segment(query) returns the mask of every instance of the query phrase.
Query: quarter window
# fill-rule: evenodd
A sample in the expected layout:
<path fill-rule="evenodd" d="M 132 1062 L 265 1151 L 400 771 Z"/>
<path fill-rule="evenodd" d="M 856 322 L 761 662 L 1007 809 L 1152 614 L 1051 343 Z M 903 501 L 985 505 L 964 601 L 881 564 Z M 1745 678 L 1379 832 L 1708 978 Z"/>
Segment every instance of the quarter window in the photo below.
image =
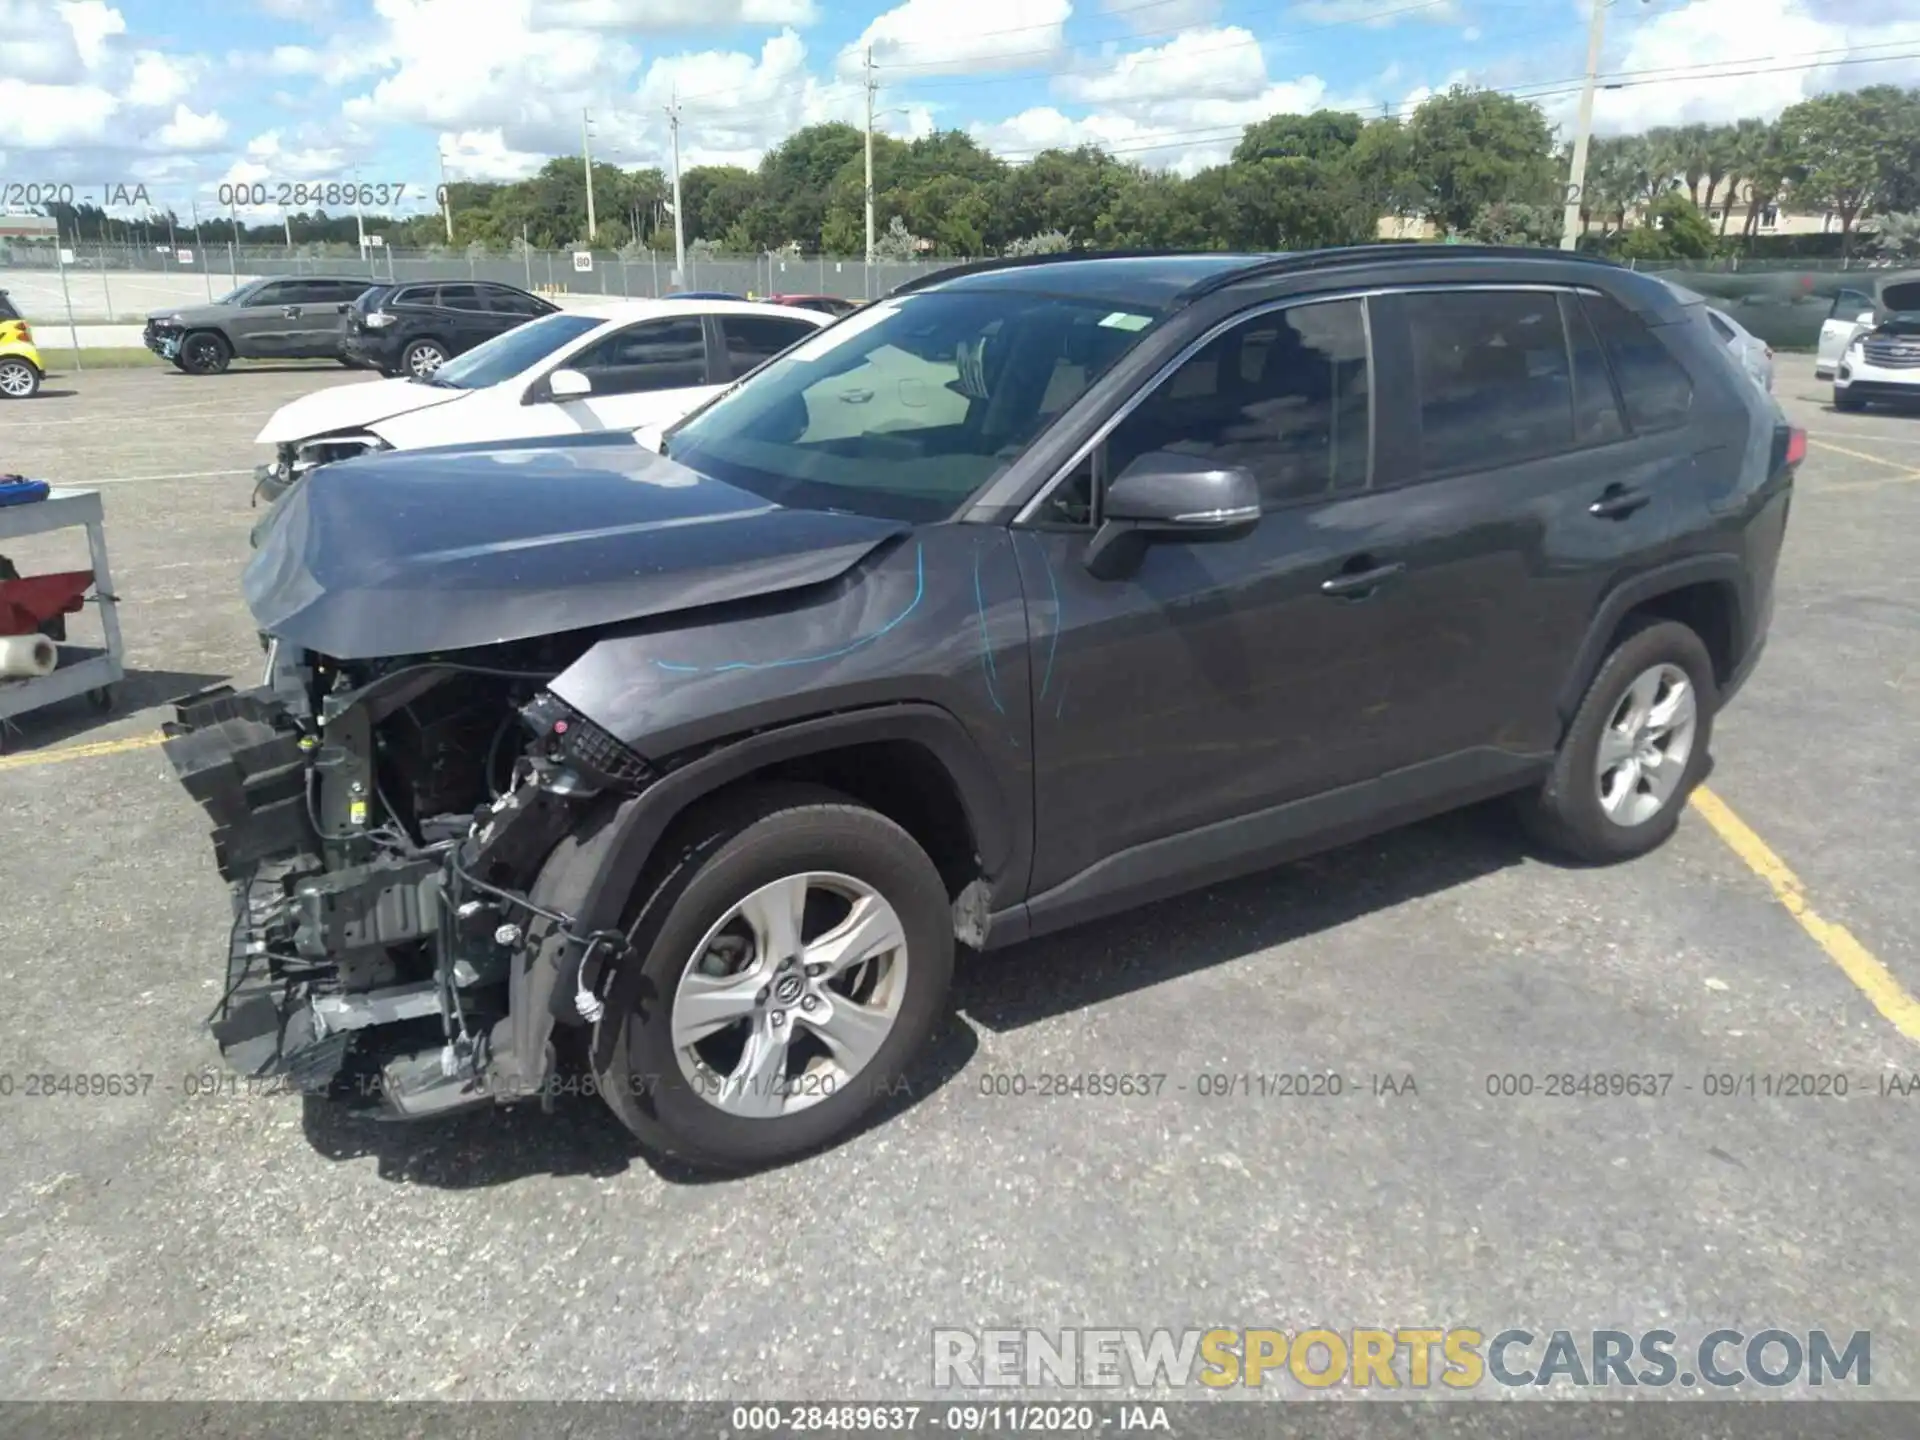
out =
<path fill-rule="evenodd" d="M 1585 295 L 1582 302 L 1607 355 L 1626 410 L 1627 419 L 1636 432 L 1658 431 L 1684 425 L 1692 407 L 1693 389 L 1690 376 L 1645 323 L 1609 296 Z"/>
<path fill-rule="evenodd" d="M 1304 304 L 1254 316 L 1226 330 L 1190 357 L 1119 424 L 1107 440 L 1106 475 L 1117 476 L 1142 455 L 1163 450 L 1203 458 L 1224 467 L 1243 467 L 1257 479 L 1264 503 L 1279 505 L 1366 486 L 1370 462 L 1370 372 L 1362 301 L 1349 300 Z"/>
<path fill-rule="evenodd" d="M 634 393 L 695 387 L 706 384 L 706 358 L 703 324 L 697 316 L 649 321 L 629 327 L 587 348 L 568 366 L 590 377 L 595 395 Z"/>
<path fill-rule="evenodd" d="M 1421 472 L 1426 476 L 1502 467 L 1573 448 L 1573 388 L 1569 350 L 1555 294 L 1545 292 L 1443 291 L 1411 294 L 1405 297 L 1421 423 Z"/>
<path fill-rule="evenodd" d="M 548 313 L 551 308 L 529 295 L 511 289 L 495 288 L 485 290 L 485 299 L 489 307 L 496 313 L 530 316 Z"/>

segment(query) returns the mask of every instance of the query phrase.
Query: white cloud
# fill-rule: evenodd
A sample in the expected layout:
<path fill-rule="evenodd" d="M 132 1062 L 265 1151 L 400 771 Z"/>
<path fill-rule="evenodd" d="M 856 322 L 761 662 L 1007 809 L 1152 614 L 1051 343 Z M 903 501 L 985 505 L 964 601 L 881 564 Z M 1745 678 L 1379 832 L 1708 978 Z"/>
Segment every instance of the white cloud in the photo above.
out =
<path fill-rule="evenodd" d="M 1059 76 L 1053 88 L 1063 99 L 1098 107 L 1077 118 L 1051 106 L 1032 107 L 1002 121 L 974 123 L 970 132 L 985 146 L 1016 160 L 1042 149 L 1094 144 L 1147 166 L 1187 174 L 1226 161 L 1245 126 L 1274 113 L 1306 112 L 1329 105 L 1347 108 L 1364 102 L 1335 99 L 1323 79 L 1310 75 L 1275 81 L 1254 35 L 1238 26 L 1192 29 L 1167 42 L 1111 57 L 1101 69 Z"/>
<path fill-rule="evenodd" d="M 508 146 L 501 130 L 496 128 L 462 131 L 441 137 L 440 142 L 446 160 L 447 174 L 450 181 L 473 180 L 499 181 L 522 179 L 534 174 L 549 159 L 547 155 L 515 150 Z"/>
<path fill-rule="evenodd" d="M 902 76 L 1034 68 L 1045 64 L 1065 49 L 1064 25 L 1072 12 L 1071 0 L 909 0 L 877 17 L 856 40 L 841 52 L 838 69 L 844 77 L 857 73 L 869 48 L 876 66 L 902 68 Z"/>
<path fill-rule="evenodd" d="M 182 59 L 153 51 L 142 51 L 136 57 L 126 93 L 129 104 L 142 107 L 163 108 L 175 103 L 190 92 L 205 66 L 195 57 Z"/>
<path fill-rule="evenodd" d="M 541 27 L 631 32 L 655 32 L 729 25 L 805 26 L 818 18 L 812 0 L 536 0 L 530 19 Z"/>
<path fill-rule="evenodd" d="M 51 85 L 21 84 L 8 87 L 8 146 L 16 152 L 94 146 L 106 139 L 109 124 L 121 108 L 113 93 L 94 85 Z"/>
<path fill-rule="evenodd" d="M 1268 85 L 1266 65 L 1256 38 L 1242 27 L 1191 30 L 1164 44 L 1127 53 L 1100 74 L 1064 74 L 1054 87 L 1066 99 L 1090 103 L 1122 101 L 1135 105 L 1174 97 L 1207 97 L 1245 100 L 1264 93 Z"/>
<path fill-rule="evenodd" d="M 165 150 L 186 151 L 211 149 L 225 139 L 229 129 L 228 122 L 216 112 L 198 114 L 183 103 L 175 107 L 172 119 L 157 132 L 156 141 Z"/>
<path fill-rule="evenodd" d="M 73 29 L 61 15 L 37 0 L 0 0 L 0 72 L 15 82 L 58 84 L 79 79 L 85 72 Z"/>
<path fill-rule="evenodd" d="M 126 33 L 126 22 L 120 12 L 98 0 L 60 0 L 58 8 L 70 29 L 82 63 L 90 70 L 101 64 L 108 38 Z"/>
<path fill-rule="evenodd" d="M 1855 56 L 1920 47 L 1920 22 L 1867 24 L 1824 18 L 1822 13 L 1891 17 L 1892 11 L 1877 11 L 1864 0 L 1850 0 L 1850 7 L 1820 6 L 1813 0 L 1690 0 L 1649 13 L 1626 34 L 1623 48 L 1610 49 L 1605 69 L 1614 72 L 1657 72 L 1710 65 L 1721 70 L 1765 70 L 1818 59 L 1829 62 Z M 1728 122 L 1746 116 L 1772 117 L 1791 104 L 1815 94 L 1873 83 L 1915 83 L 1920 80 L 1920 62 L 1909 60 L 1896 63 L 1832 65 L 1712 78 L 1690 68 L 1662 82 L 1597 93 L 1594 129 L 1603 134 L 1629 133 L 1658 125 Z M 1577 95 L 1547 101 L 1548 115 L 1567 126 L 1574 119 Z"/>
<path fill-rule="evenodd" d="M 1289 13 L 1314 24 L 1335 25 L 1355 24 L 1375 28 L 1381 28 L 1403 22 L 1452 23 L 1460 18 L 1459 0 L 1296 0 Z"/>

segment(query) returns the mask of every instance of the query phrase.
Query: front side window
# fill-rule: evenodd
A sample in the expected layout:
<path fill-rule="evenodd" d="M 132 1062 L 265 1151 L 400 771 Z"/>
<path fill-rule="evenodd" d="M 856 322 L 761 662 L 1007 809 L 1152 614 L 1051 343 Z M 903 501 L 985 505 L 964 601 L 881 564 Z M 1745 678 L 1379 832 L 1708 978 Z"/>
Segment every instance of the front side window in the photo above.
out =
<path fill-rule="evenodd" d="M 943 518 L 1003 471 L 1121 355 L 1133 347 L 1158 316 L 1153 306 L 1005 289 L 964 287 L 899 296 L 817 332 L 667 435 L 668 454 L 693 468 L 786 505 L 854 512 L 918 522 Z"/>
<path fill-rule="evenodd" d="M 696 316 L 642 322 L 602 339 L 573 358 L 567 366 L 589 376 L 595 395 L 636 393 L 696 387 L 706 384 L 706 354 L 703 324 Z"/>
<path fill-rule="evenodd" d="M 252 307 L 278 306 L 293 303 L 294 282 L 276 281 L 262 285 L 250 293 L 235 292 L 233 299 L 238 303 Z"/>
<path fill-rule="evenodd" d="M 1606 352 L 1626 409 L 1628 421 L 1636 432 L 1659 431 L 1684 424 L 1691 410 L 1694 389 L 1688 373 L 1642 320 L 1610 297 L 1591 294 L 1583 296 L 1583 305 Z"/>
<path fill-rule="evenodd" d="M 1116 477 L 1143 455 L 1164 450 L 1250 471 L 1259 485 L 1264 505 L 1277 506 L 1366 486 L 1370 459 L 1370 377 L 1363 301 L 1346 300 L 1298 305 L 1252 317 L 1224 331 L 1186 360 L 1119 424 L 1106 441 L 1106 476 Z"/>
<path fill-rule="evenodd" d="M 1421 425 L 1421 474 L 1429 476 L 1497 468 L 1571 449 L 1573 444 L 1573 389 L 1568 347 L 1556 296 L 1548 292 L 1462 290 L 1413 293 L 1405 296 Z"/>
<path fill-rule="evenodd" d="M 446 363 L 421 382 L 447 388 L 477 389 L 509 381 L 563 347 L 600 327 L 604 322 L 593 317 L 562 312 L 538 319 L 500 334 Z"/>

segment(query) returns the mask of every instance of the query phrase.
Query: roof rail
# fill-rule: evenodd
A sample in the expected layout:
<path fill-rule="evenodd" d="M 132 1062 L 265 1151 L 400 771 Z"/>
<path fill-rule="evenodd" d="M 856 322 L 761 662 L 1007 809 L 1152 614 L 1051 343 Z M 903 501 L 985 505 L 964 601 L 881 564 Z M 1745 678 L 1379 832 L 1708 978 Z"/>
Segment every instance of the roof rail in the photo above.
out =
<path fill-rule="evenodd" d="M 915 278 L 888 293 L 895 295 L 909 293 L 935 283 L 963 276 L 1002 270 L 1104 259 L 1161 259 L 1188 258 L 1224 253 L 1192 250 L 1146 248 L 1127 250 L 1065 251 L 1025 256 L 989 258 L 947 268 Z"/>
<path fill-rule="evenodd" d="M 1243 268 L 1205 277 L 1188 287 L 1179 298 L 1185 304 L 1247 279 L 1314 270 L 1372 260 L 1419 262 L 1494 258 L 1568 261 L 1612 269 L 1623 269 L 1614 261 L 1590 254 L 1535 247 L 1407 242 L 1385 242 L 1276 255 L 1270 260 L 1256 261 Z"/>

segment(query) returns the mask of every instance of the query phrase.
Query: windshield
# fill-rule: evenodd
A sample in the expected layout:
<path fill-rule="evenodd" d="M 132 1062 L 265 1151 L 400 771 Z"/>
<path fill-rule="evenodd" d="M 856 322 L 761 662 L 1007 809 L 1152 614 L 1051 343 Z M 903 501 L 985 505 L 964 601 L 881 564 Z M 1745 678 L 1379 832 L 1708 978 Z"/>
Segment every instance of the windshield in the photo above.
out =
<path fill-rule="evenodd" d="M 605 321 L 594 316 L 560 313 L 540 318 L 505 332 L 446 363 L 422 382 L 445 388 L 478 389 L 506 382 L 573 340 L 601 326 Z"/>
<path fill-rule="evenodd" d="M 667 438 L 672 459 L 781 504 L 923 522 L 944 517 L 1005 468 L 1155 321 L 1158 312 L 1146 306 L 1117 307 L 1094 300 L 988 289 L 928 292 L 885 301 L 822 331 L 761 369 L 749 381 L 688 419 Z"/>

